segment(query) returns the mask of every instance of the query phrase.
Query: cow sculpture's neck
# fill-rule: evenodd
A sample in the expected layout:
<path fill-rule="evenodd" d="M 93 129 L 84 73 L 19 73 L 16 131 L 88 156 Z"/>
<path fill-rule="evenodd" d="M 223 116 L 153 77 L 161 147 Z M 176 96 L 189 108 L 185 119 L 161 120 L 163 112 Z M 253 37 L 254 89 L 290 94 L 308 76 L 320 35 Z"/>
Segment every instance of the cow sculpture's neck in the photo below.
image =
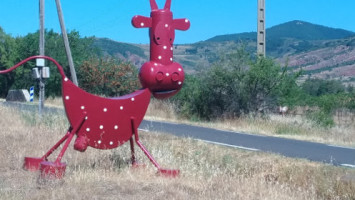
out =
<path fill-rule="evenodd" d="M 137 28 L 149 28 L 150 42 L 150 61 L 144 64 L 143 65 L 140 70 L 139 76 L 141 83 L 144 88 L 149 88 L 153 95 L 157 98 L 166 98 L 174 95 L 181 89 L 184 79 L 184 72 L 181 65 L 173 61 L 173 44 L 175 37 L 175 30 L 187 30 L 190 26 L 189 20 L 185 19 L 173 19 L 173 15 L 170 9 L 171 5 L 171 0 L 167 0 L 163 9 L 159 9 L 155 1 L 156 0 L 150 0 L 151 8 L 151 17 L 138 16 L 133 17 L 132 22 L 133 26 Z"/>

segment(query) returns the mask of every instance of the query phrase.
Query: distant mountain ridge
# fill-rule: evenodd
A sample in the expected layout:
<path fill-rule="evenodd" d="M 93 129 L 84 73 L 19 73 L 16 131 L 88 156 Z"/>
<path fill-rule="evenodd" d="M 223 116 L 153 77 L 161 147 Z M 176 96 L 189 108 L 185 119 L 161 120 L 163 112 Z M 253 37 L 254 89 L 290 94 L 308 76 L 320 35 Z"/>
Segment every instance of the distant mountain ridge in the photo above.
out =
<path fill-rule="evenodd" d="M 302 40 L 327 40 L 340 39 L 355 36 L 355 32 L 350 31 L 342 29 L 332 28 L 324 26 L 298 20 L 288 22 L 278 25 L 274 26 L 270 28 L 266 29 L 266 40 L 284 38 L 290 38 Z M 212 42 L 238 41 L 243 40 L 256 40 L 256 32 L 250 32 L 246 33 L 242 33 L 216 36 L 205 41 Z"/>
<path fill-rule="evenodd" d="M 349 31 L 342 29 L 332 28 L 298 20 L 294 20 L 266 29 L 266 55 L 275 59 L 279 62 L 283 64 L 288 60 L 288 65 L 293 69 L 297 69 L 302 68 L 308 76 L 323 78 L 341 79 L 355 84 L 355 32 Z M 219 60 L 220 56 L 234 50 L 242 45 L 251 55 L 255 55 L 256 49 L 256 32 L 241 33 L 216 36 L 207 40 L 191 44 L 186 44 L 182 45 L 176 44 L 174 48 L 174 60 L 182 65 L 187 73 L 192 73 L 205 70 Z M 149 59 L 149 45 L 128 44 L 100 38 L 94 44 L 101 49 L 103 54 L 116 57 L 127 60 L 139 67 Z"/>

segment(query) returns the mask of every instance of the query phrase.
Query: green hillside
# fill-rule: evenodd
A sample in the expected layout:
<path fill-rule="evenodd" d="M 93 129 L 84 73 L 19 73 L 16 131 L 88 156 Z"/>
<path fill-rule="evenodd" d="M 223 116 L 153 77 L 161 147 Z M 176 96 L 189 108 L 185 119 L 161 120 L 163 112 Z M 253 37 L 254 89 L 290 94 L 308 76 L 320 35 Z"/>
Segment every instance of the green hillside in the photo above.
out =
<path fill-rule="evenodd" d="M 216 36 L 205 41 L 208 42 L 220 42 L 233 41 L 250 40 L 256 40 L 257 35 L 256 32 L 245 32 L 247 33 L 230 34 L 226 35 L 222 35 Z"/>
<path fill-rule="evenodd" d="M 145 53 L 143 49 L 131 44 L 118 42 L 112 40 L 107 38 L 95 38 L 94 43 L 93 43 L 95 47 L 98 47 L 105 56 L 105 54 L 107 55 L 114 56 L 121 55 L 124 57 L 128 57 L 128 56 L 133 54 L 144 58 L 146 57 Z"/>
<path fill-rule="evenodd" d="M 350 37 L 355 35 L 355 33 L 347 30 L 341 29 L 332 28 L 320 25 L 318 25 L 302 21 L 296 20 L 275 26 L 274 26 L 266 30 L 266 35 L 267 39 L 286 38 L 290 38 L 302 40 L 327 40 L 340 39 Z"/>
<path fill-rule="evenodd" d="M 319 25 L 297 20 L 288 22 L 266 29 L 266 39 L 268 40 L 284 38 L 291 38 L 301 40 L 327 40 L 340 39 L 355 36 L 355 33 L 353 32 L 341 29 L 332 28 L 320 25 Z M 209 42 L 220 42 L 229 41 L 252 40 L 256 40 L 256 32 L 248 32 L 244 33 L 232 34 L 216 36 L 205 41 Z"/>

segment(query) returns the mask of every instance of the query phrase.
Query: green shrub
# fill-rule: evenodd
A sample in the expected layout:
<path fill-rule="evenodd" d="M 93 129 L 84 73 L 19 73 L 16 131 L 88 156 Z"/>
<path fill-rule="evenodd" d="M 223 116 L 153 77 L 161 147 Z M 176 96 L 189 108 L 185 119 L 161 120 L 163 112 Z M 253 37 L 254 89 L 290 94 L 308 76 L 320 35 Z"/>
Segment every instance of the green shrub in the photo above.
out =
<path fill-rule="evenodd" d="M 219 62 L 215 63 L 210 69 L 197 75 L 187 76 L 183 88 L 180 92 L 173 100 L 177 105 L 177 112 L 184 117 L 193 118 L 205 119 L 209 120 L 219 118 L 231 118 L 238 117 L 244 114 L 262 114 L 272 109 L 281 102 L 292 101 L 293 90 L 297 86 L 295 81 L 298 75 L 287 73 L 287 67 L 282 67 L 276 64 L 273 60 L 266 58 L 260 58 L 253 60 L 243 49 L 239 49 L 231 53 L 226 54 L 221 57 Z"/>
<path fill-rule="evenodd" d="M 318 111 L 310 113 L 307 114 L 307 118 L 314 122 L 316 125 L 327 128 L 333 127 L 335 124 L 335 123 L 331 114 L 321 110 L 319 111 Z"/>

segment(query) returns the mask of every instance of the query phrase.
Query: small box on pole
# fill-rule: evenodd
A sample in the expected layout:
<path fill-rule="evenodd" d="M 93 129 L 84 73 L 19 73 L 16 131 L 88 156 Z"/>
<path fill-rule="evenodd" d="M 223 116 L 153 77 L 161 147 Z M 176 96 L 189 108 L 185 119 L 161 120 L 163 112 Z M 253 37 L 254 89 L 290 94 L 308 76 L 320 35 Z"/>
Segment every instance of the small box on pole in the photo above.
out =
<path fill-rule="evenodd" d="M 44 67 L 45 65 L 45 60 L 43 59 L 36 59 L 36 66 L 39 67 Z"/>
<path fill-rule="evenodd" d="M 50 76 L 50 72 L 49 67 L 43 67 L 42 72 L 42 78 L 49 78 Z"/>
<path fill-rule="evenodd" d="M 38 68 L 33 68 L 32 71 L 32 77 L 35 79 L 39 79 L 40 78 L 40 74 Z"/>

